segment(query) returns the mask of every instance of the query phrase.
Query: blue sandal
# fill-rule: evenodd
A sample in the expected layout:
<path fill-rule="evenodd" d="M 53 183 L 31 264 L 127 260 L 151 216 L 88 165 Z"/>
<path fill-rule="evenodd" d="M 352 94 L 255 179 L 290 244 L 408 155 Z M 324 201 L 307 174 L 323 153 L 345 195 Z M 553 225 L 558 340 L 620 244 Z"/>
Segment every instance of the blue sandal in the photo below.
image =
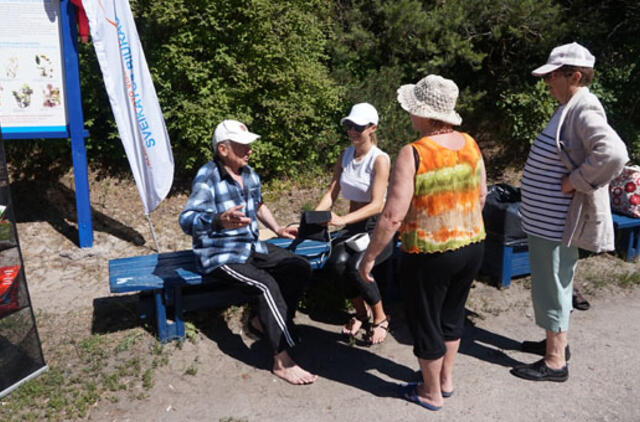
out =
<path fill-rule="evenodd" d="M 406 393 L 404 394 L 404 398 L 409 401 L 417 404 L 429 410 L 433 411 L 437 411 L 441 409 L 441 406 L 436 406 L 421 400 L 418 395 L 416 390 L 417 386 L 410 391 L 412 392 Z"/>

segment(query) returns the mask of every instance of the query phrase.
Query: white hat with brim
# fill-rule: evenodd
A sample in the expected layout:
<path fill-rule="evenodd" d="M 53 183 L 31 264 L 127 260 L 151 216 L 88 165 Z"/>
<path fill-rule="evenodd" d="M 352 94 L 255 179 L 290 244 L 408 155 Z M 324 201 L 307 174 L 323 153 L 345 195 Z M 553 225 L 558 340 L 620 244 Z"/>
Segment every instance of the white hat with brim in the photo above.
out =
<path fill-rule="evenodd" d="M 593 68 L 595 62 L 595 58 L 587 49 L 574 41 L 573 43 L 563 45 L 556 47 L 551 51 L 546 64 L 535 69 L 531 72 L 533 76 L 539 77 L 545 75 L 558 69 L 563 66 L 569 66 Z"/>
<path fill-rule="evenodd" d="M 215 129 L 212 142 L 214 146 L 218 143 L 225 141 L 232 141 L 241 144 L 249 144 L 260 138 L 260 135 L 253 133 L 248 130 L 247 126 L 240 122 L 235 120 L 223 120 Z"/>
<path fill-rule="evenodd" d="M 379 121 L 379 117 L 377 111 L 374 106 L 368 103 L 359 103 L 354 105 L 351 109 L 349 115 L 341 119 L 340 122 L 342 125 L 346 119 L 360 126 L 366 126 L 370 124 L 377 125 Z"/>
<path fill-rule="evenodd" d="M 397 100 L 403 109 L 413 115 L 440 121 L 456 126 L 461 124 L 462 120 L 461 116 L 454 110 L 458 96 L 459 90 L 455 82 L 437 75 L 429 75 L 415 84 L 402 85 L 397 91 Z"/>

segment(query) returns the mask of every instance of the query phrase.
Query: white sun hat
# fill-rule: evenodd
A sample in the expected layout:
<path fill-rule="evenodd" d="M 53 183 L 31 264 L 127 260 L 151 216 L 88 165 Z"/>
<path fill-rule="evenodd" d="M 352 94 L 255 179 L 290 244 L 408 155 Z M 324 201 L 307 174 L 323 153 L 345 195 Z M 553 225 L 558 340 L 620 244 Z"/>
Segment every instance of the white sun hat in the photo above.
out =
<path fill-rule="evenodd" d="M 595 57 L 590 53 L 588 49 L 577 43 L 575 42 L 569 44 L 565 44 L 554 48 L 551 52 L 545 65 L 540 66 L 531 72 L 533 76 L 542 76 L 551 72 L 565 65 L 580 67 L 593 68 L 595 63 Z"/>
<path fill-rule="evenodd" d="M 214 146 L 218 143 L 228 140 L 242 144 L 249 144 L 261 137 L 260 136 L 249 131 L 246 125 L 236 120 L 225 120 L 218 124 L 214 132 L 212 142 Z"/>
<path fill-rule="evenodd" d="M 379 121 L 379 117 L 377 111 L 374 106 L 368 103 L 358 103 L 353 106 L 348 116 L 344 117 L 339 121 L 342 125 L 346 119 L 360 126 L 365 126 L 369 124 L 377 125 Z"/>
<path fill-rule="evenodd" d="M 403 109 L 413 115 L 437 120 L 454 125 L 460 125 L 462 121 L 461 116 L 454 110 L 459 92 L 457 85 L 452 80 L 444 78 L 438 75 L 431 74 L 422 79 L 416 84 L 403 85 L 397 91 L 397 100 Z"/>

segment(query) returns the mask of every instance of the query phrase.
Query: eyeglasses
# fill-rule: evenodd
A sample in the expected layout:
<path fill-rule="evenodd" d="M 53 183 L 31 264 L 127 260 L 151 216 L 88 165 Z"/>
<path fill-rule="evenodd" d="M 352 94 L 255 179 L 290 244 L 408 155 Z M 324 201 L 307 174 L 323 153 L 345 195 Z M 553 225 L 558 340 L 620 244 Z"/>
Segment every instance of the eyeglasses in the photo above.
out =
<path fill-rule="evenodd" d="M 357 131 L 355 132 L 362 133 L 369 125 L 370 124 L 364 125 L 358 125 L 349 120 L 345 120 L 343 124 L 343 125 L 347 131 L 352 130 Z"/>
<path fill-rule="evenodd" d="M 552 72 L 547 73 L 543 75 L 542 79 L 546 82 L 550 81 L 554 76 L 552 75 L 554 75 L 556 71 L 552 71 Z"/>

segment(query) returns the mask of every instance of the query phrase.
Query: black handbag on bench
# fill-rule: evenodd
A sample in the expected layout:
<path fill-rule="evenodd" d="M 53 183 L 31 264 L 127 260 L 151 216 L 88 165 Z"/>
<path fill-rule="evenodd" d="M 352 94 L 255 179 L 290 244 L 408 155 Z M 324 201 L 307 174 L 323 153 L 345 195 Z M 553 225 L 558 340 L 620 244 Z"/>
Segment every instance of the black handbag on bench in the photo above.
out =
<path fill-rule="evenodd" d="M 301 241 L 305 239 L 325 242 L 329 242 L 329 233 L 327 224 L 331 219 L 331 211 L 306 211 L 301 214 L 300 223 L 298 230 L 298 234 L 296 241 L 300 240 Z"/>

